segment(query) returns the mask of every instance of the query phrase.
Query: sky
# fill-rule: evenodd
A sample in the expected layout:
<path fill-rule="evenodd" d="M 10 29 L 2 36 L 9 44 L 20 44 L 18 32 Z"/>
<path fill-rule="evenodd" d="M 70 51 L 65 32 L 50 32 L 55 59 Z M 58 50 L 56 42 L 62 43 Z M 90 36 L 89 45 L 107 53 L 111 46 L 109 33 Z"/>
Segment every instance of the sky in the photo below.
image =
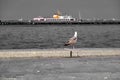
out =
<path fill-rule="evenodd" d="M 0 0 L 0 19 L 17 19 L 21 18 L 26 19 L 31 19 L 35 17 L 41 16 L 46 17 L 52 17 L 54 13 L 58 10 L 63 14 L 61 15 L 67 14 L 72 16 L 76 18 L 78 18 L 80 11 L 81 18 L 85 19 L 88 18 L 101 18 L 108 19 L 115 18 L 120 19 L 120 0 Z"/>

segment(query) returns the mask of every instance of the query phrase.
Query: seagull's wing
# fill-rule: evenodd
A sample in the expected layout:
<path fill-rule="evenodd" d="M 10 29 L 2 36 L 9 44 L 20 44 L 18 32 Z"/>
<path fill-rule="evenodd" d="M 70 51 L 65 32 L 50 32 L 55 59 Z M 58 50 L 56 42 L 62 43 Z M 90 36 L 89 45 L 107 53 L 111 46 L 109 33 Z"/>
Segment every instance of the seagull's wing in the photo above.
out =
<path fill-rule="evenodd" d="M 77 37 L 73 37 L 69 39 L 65 44 L 65 46 L 70 45 L 72 45 L 76 43 L 77 41 Z"/>
<path fill-rule="evenodd" d="M 70 40 L 70 42 L 72 45 L 76 43 L 77 41 L 77 37 L 72 37 Z"/>

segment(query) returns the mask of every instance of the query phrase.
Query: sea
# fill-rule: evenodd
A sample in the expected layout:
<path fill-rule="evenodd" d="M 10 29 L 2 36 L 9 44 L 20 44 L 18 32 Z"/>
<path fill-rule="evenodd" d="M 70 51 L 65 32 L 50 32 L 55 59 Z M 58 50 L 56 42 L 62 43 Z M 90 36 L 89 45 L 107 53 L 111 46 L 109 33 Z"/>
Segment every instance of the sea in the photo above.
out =
<path fill-rule="evenodd" d="M 120 48 L 120 25 L 0 25 L 0 49 L 48 49 L 55 48 L 53 49 L 62 48 L 70 48 L 73 46 L 64 46 L 65 42 L 66 42 L 70 39 L 69 38 L 73 37 L 75 31 L 77 31 L 78 35 L 78 39 L 76 45 L 75 43 L 75 48 Z"/>

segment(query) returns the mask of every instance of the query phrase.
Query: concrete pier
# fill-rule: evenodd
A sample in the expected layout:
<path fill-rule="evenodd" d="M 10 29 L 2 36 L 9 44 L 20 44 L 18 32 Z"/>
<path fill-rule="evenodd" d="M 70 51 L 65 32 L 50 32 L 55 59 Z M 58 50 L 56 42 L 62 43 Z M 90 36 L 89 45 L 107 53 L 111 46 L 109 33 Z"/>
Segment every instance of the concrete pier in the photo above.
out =
<path fill-rule="evenodd" d="M 64 49 L 16 49 L 4 50 L 0 50 L 0 58 L 21 58 L 26 57 L 24 58 L 39 57 L 80 57 L 87 56 L 85 57 L 90 56 L 115 56 L 120 55 L 120 48 L 87 48 L 71 49 L 66 48 Z"/>

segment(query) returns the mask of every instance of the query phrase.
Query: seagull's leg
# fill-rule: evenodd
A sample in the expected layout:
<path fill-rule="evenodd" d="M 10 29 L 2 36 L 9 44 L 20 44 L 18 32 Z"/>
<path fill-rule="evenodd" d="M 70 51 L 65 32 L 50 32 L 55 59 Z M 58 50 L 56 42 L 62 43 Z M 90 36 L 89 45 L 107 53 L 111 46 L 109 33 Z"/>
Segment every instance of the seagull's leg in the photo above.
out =
<path fill-rule="evenodd" d="M 74 46 L 73 44 L 73 48 L 74 50 Z"/>

